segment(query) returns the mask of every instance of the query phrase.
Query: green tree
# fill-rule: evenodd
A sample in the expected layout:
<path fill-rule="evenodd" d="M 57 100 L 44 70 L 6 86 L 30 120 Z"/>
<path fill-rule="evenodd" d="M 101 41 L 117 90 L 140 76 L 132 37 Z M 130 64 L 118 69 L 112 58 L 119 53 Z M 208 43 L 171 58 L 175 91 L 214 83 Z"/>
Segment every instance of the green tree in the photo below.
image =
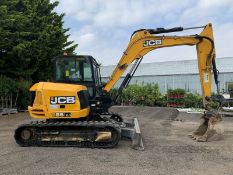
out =
<path fill-rule="evenodd" d="M 48 0 L 1 0 L 0 3 L 0 74 L 18 80 L 31 80 L 34 82 L 41 80 L 48 80 L 51 76 L 51 58 L 66 51 L 72 53 L 77 46 L 73 41 L 68 41 L 69 34 L 66 34 L 69 29 L 63 28 L 63 20 L 64 14 L 57 14 L 53 9 L 58 5 L 58 1 L 52 3 Z"/>

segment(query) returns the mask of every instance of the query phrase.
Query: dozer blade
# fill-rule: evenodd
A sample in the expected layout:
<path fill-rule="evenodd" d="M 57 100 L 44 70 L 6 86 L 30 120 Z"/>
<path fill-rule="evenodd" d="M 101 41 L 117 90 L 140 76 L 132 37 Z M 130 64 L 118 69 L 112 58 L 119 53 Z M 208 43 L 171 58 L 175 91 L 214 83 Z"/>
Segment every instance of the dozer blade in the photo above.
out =
<path fill-rule="evenodd" d="M 138 119 L 136 118 L 134 118 L 132 122 L 133 123 L 129 123 L 125 122 L 125 127 L 124 125 L 121 129 L 121 136 L 124 137 L 128 138 L 132 140 L 132 148 L 138 150 L 144 150 L 144 146 L 143 144 L 142 137 L 139 125 Z"/>
<path fill-rule="evenodd" d="M 222 118 L 220 114 L 219 114 L 215 111 L 209 111 L 205 113 L 204 114 L 201 118 L 201 121 L 200 125 L 197 130 L 190 134 L 188 135 L 190 136 L 195 140 L 199 142 L 204 142 L 221 140 L 223 138 L 223 134 L 224 130 L 222 123 Z"/>

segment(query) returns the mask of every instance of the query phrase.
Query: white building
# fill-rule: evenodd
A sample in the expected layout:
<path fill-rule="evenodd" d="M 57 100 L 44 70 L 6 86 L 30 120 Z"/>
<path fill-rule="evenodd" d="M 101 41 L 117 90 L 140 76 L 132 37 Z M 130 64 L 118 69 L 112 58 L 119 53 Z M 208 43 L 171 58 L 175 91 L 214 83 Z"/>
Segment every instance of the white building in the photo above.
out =
<path fill-rule="evenodd" d="M 173 61 L 161 62 L 145 63 L 141 63 L 138 68 L 135 74 L 130 83 L 133 84 L 139 84 L 156 83 L 159 85 L 161 93 L 165 93 L 169 89 L 181 88 L 191 92 L 196 92 L 201 93 L 200 81 L 198 73 L 198 69 L 197 60 L 185 60 L 181 61 Z M 219 70 L 220 90 L 227 92 L 233 88 L 233 57 L 227 57 L 223 58 L 216 58 L 217 69 Z M 105 66 L 101 67 L 102 82 L 106 82 L 115 68 L 115 64 L 114 66 Z M 214 93 L 216 89 L 215 84 L 213 79 L 212 90 Z M 121 81 L 126 74 L 124 73 L 120 81 L 117 82 L 116 87 L 119 86 Z M 130 70 L 130 67 L 127 69 Z"/>

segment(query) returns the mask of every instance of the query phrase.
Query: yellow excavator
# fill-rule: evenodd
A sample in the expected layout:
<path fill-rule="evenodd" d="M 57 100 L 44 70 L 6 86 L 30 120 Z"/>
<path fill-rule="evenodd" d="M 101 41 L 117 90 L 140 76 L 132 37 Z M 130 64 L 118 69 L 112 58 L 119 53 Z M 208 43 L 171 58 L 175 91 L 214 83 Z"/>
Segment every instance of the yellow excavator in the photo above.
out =
<path fill-rule="evenodd" d="M 190 135 L 198 141 L 207 141 L 216 136 L 222 135 L 223 129 L 220 127 L 222 119 L 218 113 L 218 109 L 214 109 L 210 108 L 210 102 L 215 101 L 221 103 L 225 100 L 219 93 L 219 88 L 218 73 L 215 61 L 215 51 L 212 26 L 210 23 L 204 26 L 188 28 L 178 27 L 167 29 L 162 28 L 152 29 L 141 29 L 134 32 L 131 37 L 129 43 L 120 60 L 107 83 L 101 83 L 101 79 L 99 65 L 92 56 L 84 55 L 62 55 L 53 59 L 53 72 L 54 70 L 53 82 L 40 82 L 33 85 L 29 90 L 36 93 L 33 105 L 28 107 L 30 116 L 42 120 L 34 121 L 19 126 L 15 131 L 15 140 L 21 146 L 66 146 L 79 147 L 102 148 L 111 148 L 116 146 L 122 137 L 126 137 L 132 139 L 134 149 L 144 149 L 139 124 L 137 118 L 134 118 L 132 122 L 125 122 L 119 114 L 109 112 L 109 109 L 114 103 L 123 90 L 129 83 L 135 72 L 142 60 L 144 55 L 153 50 L 165 47 L 181 46 L 182 45 L 196 46 L 201 87 L 202 87 L 203 102 L 206 110 L 202 118 L 202 122 L 198 129 Z M 123 81 L 114 97 L 110 97 L 110 91 L 131 63 L 134 63 Z M 181 36 L 174 35 L 168 36 L 164 33 L 179 32 L 199 28 L 204 28 L 200 34 Z M 214 75 L 214 79 L 217 86 L 217 96 L 211 96 L 211 90 L 212 74 Z"/>

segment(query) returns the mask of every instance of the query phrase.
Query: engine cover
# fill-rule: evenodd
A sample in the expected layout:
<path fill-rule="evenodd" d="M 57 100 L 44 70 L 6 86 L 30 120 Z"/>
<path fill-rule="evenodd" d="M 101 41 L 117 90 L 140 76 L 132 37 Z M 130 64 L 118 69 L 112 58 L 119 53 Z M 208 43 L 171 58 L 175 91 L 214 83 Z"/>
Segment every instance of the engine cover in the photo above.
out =
<path fill-rule="evenodd" d="M 44 82 L 40 82 L 33 85 L 30 89 L 30 91 L 35 91 L 35 97 L 33 105 L 28 107 L 29 112 L 31 117 L 36 118 L 44 119 L 73 118 L 80 118 L 88 116 L 90 111 L 88 100 L 88 92 L 86 86 L 78 85 L 59 83 Z"/>

